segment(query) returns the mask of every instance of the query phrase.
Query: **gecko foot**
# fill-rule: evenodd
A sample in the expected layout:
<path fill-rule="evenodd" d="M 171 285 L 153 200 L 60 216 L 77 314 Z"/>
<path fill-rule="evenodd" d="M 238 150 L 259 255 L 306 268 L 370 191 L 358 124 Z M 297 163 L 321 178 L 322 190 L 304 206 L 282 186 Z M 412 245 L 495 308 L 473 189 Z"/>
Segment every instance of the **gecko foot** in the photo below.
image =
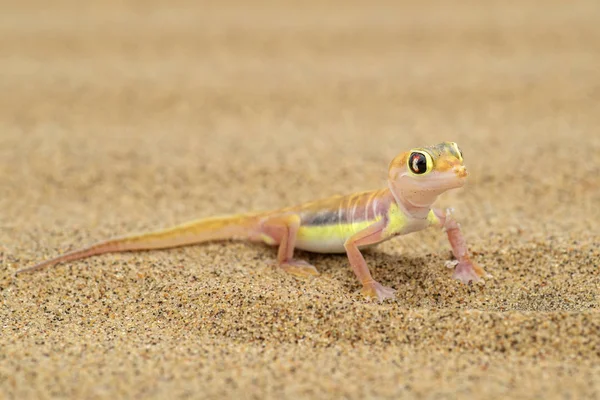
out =
<path fill-rule="evenodd" d="M 368 298 L 376 298 L 380 301 L 387 299 L 393 299 L 395 296 L 395 290 L 389 287 L 384 286 L 375 281 L 371 281 L 371 282 L 364 284 L 361 291 L 364 296 Z"/>
<path fill-rule="evenodd" d="M 480 281 L 482 277 L 486 276 L 485 271 L 480 267 L 471 261 L 469 260 L 457 262 L 453 275 L 453 278 L 458 280 L 463 283 L 467 284 L 471 281 L 476 282 Z"/>
<path fill-rule="evenodd" d="M 281 264 L 280 267 L 282 269 L 286 272 L 298 278 L 307 278 L 311 276 L 315 276 L 320 275 L 316 268 L 312 265 L 302 260 L 291 259 Z"/>

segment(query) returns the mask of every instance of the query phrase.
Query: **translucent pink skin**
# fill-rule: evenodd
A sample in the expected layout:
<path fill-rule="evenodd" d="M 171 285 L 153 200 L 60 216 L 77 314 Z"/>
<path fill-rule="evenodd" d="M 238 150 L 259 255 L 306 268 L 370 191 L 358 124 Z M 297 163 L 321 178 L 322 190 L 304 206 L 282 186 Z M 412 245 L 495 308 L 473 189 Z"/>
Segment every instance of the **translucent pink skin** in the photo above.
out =
<path fill-rule="evenodd" d="M 435 217 L 431 216 L 432 205 L 439 195 L 449 190 L 463 186 L 467 175 L 458 146 L 452 142 L 446 142 L 422 149 L 430 153 L 436 165 L 428 174 L 418 175 L 409 171 L 405 160 L 410 152 L 400 154 L 390 165 L 387 188 L 345 196 L 338 196 L 268 212 L 202 219 L 162 230 L 112 239 L 41 262 L 33 266 L 19 270 L 16 274 L 33 271 L 49 266 L 111 252 L 134 251 L 170 248 L 215 240 L 240 239 L 259 241 L 278 246 L 277 263 L 282 270 L 302 278 L 319 274 L 315 267 L 303 261 L 293 258 L 295 248 L 320 252 L 346 252 L 353 271 L 362 286 L 364 296 L 376 298 L 380 301 L 394 297 L 394 290 L 379 283 L 373 279 L 360 249 L 389 239 L 435 225 L 445 230 L 456 261 L 451 265 L 455 268 L 453 277 L 465 283 L 479 281 L 486 273 L 470 260 L 465 240 L 458 225 L 449 212 L 433 209 Z M 368 226 L 344 231 L 342 236 L 330 234 L 326 237 L 302 238 L 298 240 L 300 227 L 320 226 L 324 220 L 326 224 L 337 224 L 354 226 L 355 222 L 369 222 Z M 403 226 L 398 227 L 388 215 L 391 205 L 395 205 L 404 218 Z"/>
<path fill-rule="evenodd" d="M 438 209 L 434 209 L 434 213 L 440 221 L 440 224 L 445 231 L 452 249 L 453 254 L 456 260 L 456 263 L 451 263 L 454 267 L 453 277 L 458 280 L 466 284 L 471 281 L 476 282 L 480 281 L 486 274 L 482 268 L 473 263 L 470 259 L 466 242 L 460 228 L 460 224 L 453 218 L 450 210 L 445 211 Z"/>

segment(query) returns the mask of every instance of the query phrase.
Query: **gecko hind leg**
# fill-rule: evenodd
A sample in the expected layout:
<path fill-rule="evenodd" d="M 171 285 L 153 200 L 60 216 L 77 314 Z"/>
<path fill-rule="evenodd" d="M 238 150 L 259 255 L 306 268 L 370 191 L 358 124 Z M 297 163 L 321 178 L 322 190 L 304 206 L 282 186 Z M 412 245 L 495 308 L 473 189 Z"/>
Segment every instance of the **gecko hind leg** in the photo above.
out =
<path fill-rule="evenodd" d="M 300 226 L 300 217 L 294 213 L 289 215 L 279 216 L 270 218 L 263 223 L 262 228 L 262 234 L 271 239 L 273 244 L 279 243 L 277 259 L 278 266 L 284 271 L 298 278 L 306 278 L 320 274 L 314 266 L 302 260 L 292 258 L 293 254 L 298 230 Z"/>

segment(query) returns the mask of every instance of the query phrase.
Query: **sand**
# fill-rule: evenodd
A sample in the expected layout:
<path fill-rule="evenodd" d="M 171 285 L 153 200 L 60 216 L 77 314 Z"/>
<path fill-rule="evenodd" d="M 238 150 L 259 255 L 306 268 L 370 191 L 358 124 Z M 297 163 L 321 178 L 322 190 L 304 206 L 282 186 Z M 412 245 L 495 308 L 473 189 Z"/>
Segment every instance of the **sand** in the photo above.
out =
<path fill-rule="evenodd" d="M 597 1 L 451 2 L 267 2 L 198 2 L 38 1 L 4 3 L 0 17 L 0 292 L 0 397 L 5 398 L 437 398 L 600 398 L 600 133 L 600 30 Z M 397 299 L 380 304 L 363 300 L 345 256 L 298 254 L 318 267 L 322 276 L 303 282 L 274 269 L 275 250 L 247 242 L 215 243 L 166 251 L 101 256 L 12 279 L 16 269 L 107 237 L 165 226 L 205 216 L 275 208 L 336 194 L 385 186 L 387 164 L 400 150 L 451 139 L 461 145 L 470 173 L 468 186 L 440 197 L 439 206 L 454 208 L 476 259 L 494 278 L 469 287 L 450 279 L 448 246 L 441 232 L 422 232 L 384 243 L 365 256 L 376 279 L 397 289 Z"/>

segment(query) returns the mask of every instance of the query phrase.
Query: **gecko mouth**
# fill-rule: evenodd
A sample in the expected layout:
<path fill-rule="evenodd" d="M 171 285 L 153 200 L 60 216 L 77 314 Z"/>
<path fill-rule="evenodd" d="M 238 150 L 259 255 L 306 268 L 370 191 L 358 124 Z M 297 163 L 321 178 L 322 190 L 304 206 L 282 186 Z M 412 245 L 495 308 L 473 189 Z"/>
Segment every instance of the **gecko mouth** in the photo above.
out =
<path fill-rule="evenodd" d="M 442 173 L 436 174 L 436 176 L 429 176 L 429 178 L 418 183 L 423 189 L 434 190 L 446 190 L 463 186 L 466 182 L 467 172 L 464 167 L 458 171 L 450 171 Z"/>
<path fill-rule="evenodd" d="M 468 174 L 465 167 L 461 165 L 457 165 L 452 168 L 442 172 L 438 171 L 435 171 L 425 176 L 415 176 L 407 173 L 403 174 L 401 178 L 404 182 L 407 191 L 418 192 L 418 191 L 435 192 L 439 194 L 445 191 L 462 187 L 466 184 L 466 178 Z"/>

